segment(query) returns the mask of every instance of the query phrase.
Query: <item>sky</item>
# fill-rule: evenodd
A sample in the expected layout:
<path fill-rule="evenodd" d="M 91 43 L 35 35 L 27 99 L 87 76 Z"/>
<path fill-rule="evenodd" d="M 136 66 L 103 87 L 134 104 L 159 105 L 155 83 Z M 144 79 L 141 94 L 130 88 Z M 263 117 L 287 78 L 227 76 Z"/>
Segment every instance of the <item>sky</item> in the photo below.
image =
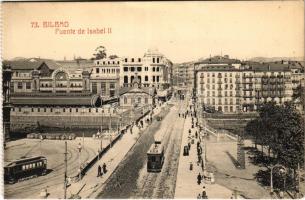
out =
<path fill-rule="evenodd" d="M 304 57 L 304 1 L 256 1 L 240 2 L 236 1 L 212 2 L 103 2 L 86 2 L 20 3 L 2 3 L 3 30 L 2 35 L 2 59 L 11 59 L 15 57 L 36 57 L 56 59 L 71 59 L 75 57 L 92 58 L 95 48 L 101 45 L 106 47 L 108 55 L 115 54 L 119 56 L 142 57 L 149 48 L 157 49 L 174 63 L 190 61 L 205 57 L 228 54 L 231 58 L 247 59 L 253 57 Z M 96 29 L 111 28 L 111 32 L 103 34 L 87 34 L 87 28 Z M 43 27 L 44 21 L 51 22 L 65 22 L 66 27 Z M 58 34 L 70 29 L 74 29 L 77 34 Z M 84 29 L 85 34 L 78 34 L 77 29 Z M 39 28 L 34 27 L 36 21 Z"/>

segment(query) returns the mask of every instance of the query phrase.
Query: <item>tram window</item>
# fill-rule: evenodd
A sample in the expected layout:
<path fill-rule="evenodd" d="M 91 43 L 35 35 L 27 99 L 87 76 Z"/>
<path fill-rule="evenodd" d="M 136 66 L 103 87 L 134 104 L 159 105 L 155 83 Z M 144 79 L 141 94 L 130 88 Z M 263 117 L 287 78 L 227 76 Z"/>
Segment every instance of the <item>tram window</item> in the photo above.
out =
<path fill-rule="evenodd" d="M 37 167 L 36 166 L 36 163 L 33 163 L 33 168 Z"/>
<path fill-rule="evenodd" d="M 151 161 L 154 162 L 156 162 L 156 157 L 151 157 Z"/>
<path fill-rule="evenodd" d="M 159 162 L 159 156 L 158 156 L 156 157 L 155 158 L 156 162 Z"/>
<path fill-rule="evenodd" d="M 22 164 L 22 170 L 25 170 L 26 169 L 24 164 L 23 166 Z"/>

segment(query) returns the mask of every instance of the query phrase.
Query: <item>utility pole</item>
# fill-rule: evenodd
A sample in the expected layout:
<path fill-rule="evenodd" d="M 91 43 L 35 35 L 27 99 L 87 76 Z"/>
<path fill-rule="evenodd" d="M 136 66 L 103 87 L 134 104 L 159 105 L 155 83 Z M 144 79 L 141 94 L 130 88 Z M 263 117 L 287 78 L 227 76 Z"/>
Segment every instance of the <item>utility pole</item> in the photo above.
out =
<path fill-rule="evenodd" d="M 67 185 L 67 141 L 65 141 L 65 153 L 63 154 L 65 154 L 64 158 L 65 156 L 64 161 L 65 170 L 64 177 L 64 199 L 66 199 Z"/>

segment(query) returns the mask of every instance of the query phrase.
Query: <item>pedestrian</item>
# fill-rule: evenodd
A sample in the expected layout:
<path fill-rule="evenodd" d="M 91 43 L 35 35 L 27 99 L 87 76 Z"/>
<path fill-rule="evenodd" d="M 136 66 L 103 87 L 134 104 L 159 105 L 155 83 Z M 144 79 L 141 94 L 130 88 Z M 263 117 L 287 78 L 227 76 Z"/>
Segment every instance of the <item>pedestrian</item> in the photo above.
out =
<path fill-rule="evenodd" d="M 103 173 L 105 174 L 107 172 L 106 165 L 104 162 L 103 167 Z"/>
<path fill-rule="evenodd" d="M 188 145 L 189 150 L 190 150 L 191 144 L 189 142 Z"/>
<path fill-rule="evenodd" d="M 98 172 L 97 177 L 101 176 L 101 166 L 99 164 L 98 168 Z"/>
<path fill-rule="evenodd" d="M 202 177 L 200 173 L 199 173 L 197 177 L 197 182 L 199 186 L 201 183 L 201 181 Z"/>
<path fill-rule="evenodd" d="M 197 196 L 197 199 L 201 199 L 201 195 L 200 192 Z"/>
<path fill-rule="evenodd" d="M 205 191 L 205 186 L 203 186 L 202 197 L 203 199 L 207 199 L 206 190 Z"/>
<path fill-rule="evenodd" d="M 198 134 L 196 130 L 195 134 L 196 140 L 198 138 Z"/>

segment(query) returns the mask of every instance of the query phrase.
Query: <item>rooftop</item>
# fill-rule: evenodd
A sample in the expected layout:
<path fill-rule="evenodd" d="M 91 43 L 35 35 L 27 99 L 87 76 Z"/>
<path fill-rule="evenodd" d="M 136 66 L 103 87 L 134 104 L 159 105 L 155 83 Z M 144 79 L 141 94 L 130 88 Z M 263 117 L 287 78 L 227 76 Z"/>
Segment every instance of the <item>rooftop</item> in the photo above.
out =
<path fill-rule="evenodd" d="M 13 60 L 7 60 L 3 61 L 3 64 L 7 64 L 11 66 L 12 70 L 32 70 L 39 69 L 39 68 L 44 62 L 50 69 L 54 70 L 60 67 L 61 67 L 60 63 L 56 62 L 55 61 L 50 59 L 32 58 L 19 58 L 21 59 Z"/>

